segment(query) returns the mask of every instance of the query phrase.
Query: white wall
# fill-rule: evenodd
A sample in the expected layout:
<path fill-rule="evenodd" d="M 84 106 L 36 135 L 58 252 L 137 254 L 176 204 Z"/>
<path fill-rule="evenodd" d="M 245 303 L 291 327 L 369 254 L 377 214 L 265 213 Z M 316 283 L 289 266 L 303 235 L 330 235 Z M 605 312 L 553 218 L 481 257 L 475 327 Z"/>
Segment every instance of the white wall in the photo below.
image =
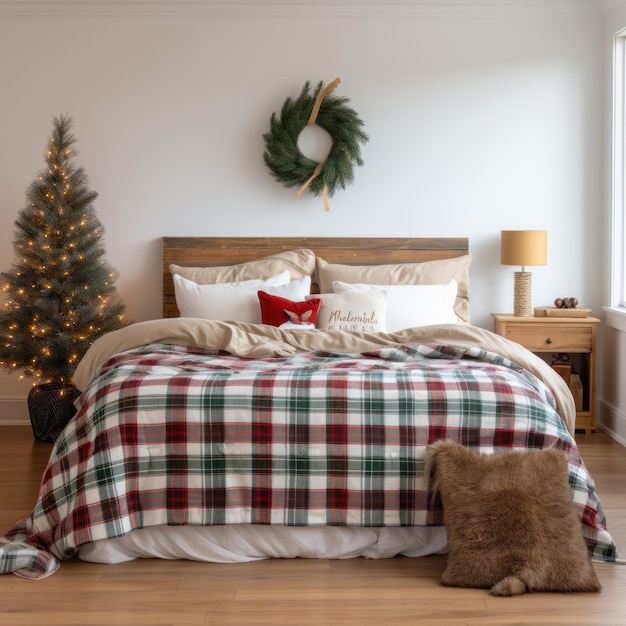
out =
<path fill-rule="evenodd" d="M 519 1 L 515 11 L 492 9 L 473 17 L 450 10 L 408 11 L 392 6 L 346 3 L 343 11 L 273 9 L 259 2 L 253 15 L 214 8 L 191 15 L 193 3 L 170 4 L 170 15 L 151 15 L 149 8 L 132 15 L 122 4 L 106 16 L 96 9 L 78 14 L 4 12 L 0 0 L 0 86 L 3 95 L 0 122 L 0 269 L 12 263 L 12 224 L 24 201 L 25 190 L 41 167 L 53 114 L 66 113 L 74 117 L 79 163 L 86 168 L 92 188 L 99 193 L 95 208 L 106 229 L 107 259 L 120 271 L 118 286 L 132 319 L 141 320 L 160 316 L 160 236 L 182 235 L 468 236 L 474 257 L 471 278 L 473 323 L 491 329 L 490 312 L 512 310 L 513 268 L 499 266 L 499 230 L 543 227 L 549 231 L 549 263 L 534 270 L 534 304 L 549 304 L 557 296 L 573 296 L 599 313 L 602 302 L 604 32 L 602 19 L 591 10 L 534 15 Z M 363 148 L 365 166 L 356 170 L 356 184 L 331 199 L 331 212 L 324 213 L 320 199 L 307 194 L 299 199 L 271 178 L 263 163 L 263 133 L 287 96 L 297 96 L 305 80 L 328 82 L 338 75 L 343 80 L 336 93 L 350 98 L 372 140 Z M 29 385 L 0 373 L 0 419 L 27 419 L 23 400 Z"/>

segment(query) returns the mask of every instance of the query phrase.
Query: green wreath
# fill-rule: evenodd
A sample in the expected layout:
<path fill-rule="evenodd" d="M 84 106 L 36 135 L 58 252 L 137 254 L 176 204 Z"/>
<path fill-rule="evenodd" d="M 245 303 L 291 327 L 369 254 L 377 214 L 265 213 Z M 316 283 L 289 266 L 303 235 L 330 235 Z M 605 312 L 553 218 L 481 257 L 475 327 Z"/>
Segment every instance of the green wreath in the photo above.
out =
<path fill-rule="evenodd" d="M 306 82 L 297 100 L 287 98 L 281 109 L 280 118 L 274 112 L 271 117 L 270 130 L 263 135 L 265 142 L 264 160 L 274 177 L 288 187 L 300 186 L 298 196 L 307 188 L 315 195 L 333 195 L 338 188 L 345 189 L 346 185 L 354 182 L 354 165 L 362 166 L 364 162 L 361 157 L 360 145 L 368 141 L 369 137 L 362 129 L 363 123 L 352 108 L 345 106 L 349 98 L 326 95 L 340 82 L 338 78 L 323 89 L 321 80 L 311 94 L 310 83 Z M 316 124 L 328 132 L 332 140 L 332 146 L 326 159 L 319 163 L 305 156 L 298 147 L 298 139 L 305 126 Z"/>

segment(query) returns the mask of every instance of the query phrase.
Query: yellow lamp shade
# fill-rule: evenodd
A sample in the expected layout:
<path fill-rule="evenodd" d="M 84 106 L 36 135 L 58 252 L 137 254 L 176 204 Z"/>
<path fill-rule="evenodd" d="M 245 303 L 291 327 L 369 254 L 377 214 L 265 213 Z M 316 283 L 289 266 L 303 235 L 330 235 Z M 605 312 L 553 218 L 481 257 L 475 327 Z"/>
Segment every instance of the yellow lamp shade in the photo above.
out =
<path fill-rule="evenodd" d="M 501 264 L 506 265 L 529 266 L 542 266 L 547 264 L 547 231 L 543 230 L 501 230 Z"/>

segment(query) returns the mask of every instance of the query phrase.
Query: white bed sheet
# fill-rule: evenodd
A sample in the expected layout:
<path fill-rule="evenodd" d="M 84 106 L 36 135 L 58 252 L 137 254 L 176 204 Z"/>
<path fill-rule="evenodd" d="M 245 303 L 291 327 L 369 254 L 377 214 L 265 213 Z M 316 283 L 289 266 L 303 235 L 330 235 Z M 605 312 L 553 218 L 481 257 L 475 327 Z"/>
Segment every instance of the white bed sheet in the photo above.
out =
<path fill-rule="evenodd" d="M 186 526 L 166 527 L 161 526 L 136 530 L 120 538 L 97 541 L 81 546 L 78 557 L 85 561 L 100 563 L 118 563 L 140 558 L 183 559 L 220 563 L 238 563 L 273 558 L 298 558 L 344 559 L 357 557 L 374 558 L 389 558 L 399 555 L 414 557 L 445 553 L 447 549 L 447 535 L 445 527 L 350 528 L 344 527 L 293 527 L 238 525 L 205 527 Z"/>

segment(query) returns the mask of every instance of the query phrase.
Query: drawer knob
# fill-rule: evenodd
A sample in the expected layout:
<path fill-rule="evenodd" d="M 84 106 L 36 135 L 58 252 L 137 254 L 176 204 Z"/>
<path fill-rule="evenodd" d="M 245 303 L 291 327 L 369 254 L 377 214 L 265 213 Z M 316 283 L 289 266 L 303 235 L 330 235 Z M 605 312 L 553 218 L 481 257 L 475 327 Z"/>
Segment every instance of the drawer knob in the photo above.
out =
<path fill-rule="evenodd" d="M 548 344 L 551 344 L 552 342 L 552 340 L 549 336 L 546 340 L 547 345 Z"/>

